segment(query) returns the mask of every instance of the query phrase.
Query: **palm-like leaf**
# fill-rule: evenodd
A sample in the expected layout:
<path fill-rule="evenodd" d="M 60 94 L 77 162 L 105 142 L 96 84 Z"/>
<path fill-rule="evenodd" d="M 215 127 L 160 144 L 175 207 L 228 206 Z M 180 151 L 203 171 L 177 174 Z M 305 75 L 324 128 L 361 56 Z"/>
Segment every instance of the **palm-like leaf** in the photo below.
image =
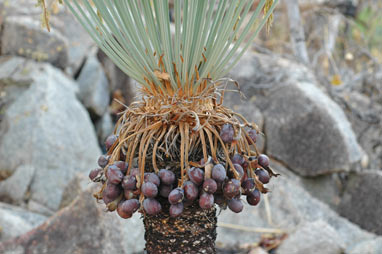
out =
<path fill-rule="evenodd" d="M 221 78 L 233 67 L 248 48 L 259 31 L 267 21 L 278 1 L 268 0 L 260 0 L 248 19 L 245 23 L 243 18 L 249 14 L 255 0 L 174 0 L 174 20 L 175 31 L 172 37 L 171 31 L 168 0 L 91 0 L 63 0 L 102 50 L 126 73 L 148 89 L 152 88 L 151 83 L 158 89 L 166 93 L 158 73 L 165 73 L 173 90 L 189 86 L 193 91 L 207 78 L 214 80 Z M 264 15 L 261 14 L 264 9 Z"/>

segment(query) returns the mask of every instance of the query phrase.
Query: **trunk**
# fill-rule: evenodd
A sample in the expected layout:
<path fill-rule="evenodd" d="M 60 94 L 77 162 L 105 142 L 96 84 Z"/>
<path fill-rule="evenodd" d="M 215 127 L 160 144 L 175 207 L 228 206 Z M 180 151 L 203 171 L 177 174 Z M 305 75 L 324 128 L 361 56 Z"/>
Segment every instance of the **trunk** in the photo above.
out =
<path fill-rule="evenodd" d="M 203 210 L 195 203 L 189 206 L 185 206 L 182 214 L 176 218 L 171 218 L 168 211 L 169 207 L 167 200 L 165 202 L 161 202 L 162 207 L 162 211 L 159 215 L 153 216 L 145 215 L 144 220 L 146 247 L 147 254 L 165 254 L 169 253 L 173 254 L 190 253 L 188 254 L 199 253 L 212 254 L 216 253 L 215 247 L 217 218 L 216 215 L 216 208 L 214 207 L 208 210 Z"/>

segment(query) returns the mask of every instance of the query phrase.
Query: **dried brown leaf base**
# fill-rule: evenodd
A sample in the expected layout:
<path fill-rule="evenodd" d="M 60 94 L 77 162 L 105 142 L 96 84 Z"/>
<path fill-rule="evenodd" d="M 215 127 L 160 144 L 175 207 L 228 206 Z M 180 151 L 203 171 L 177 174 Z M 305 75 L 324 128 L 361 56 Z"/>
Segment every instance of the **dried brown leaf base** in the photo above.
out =
<path fill-rule="evenodd" d="M 144 172 L 158 172 L 160 168 L 175 166 L 181 168 L 179 185 L 181 186 L 184 180 L 186 171 L 190 166 L 200 166 L 200 159 L 207 161 L 210 155 L 214 163 L 223 163 L 238 177 L 230 159 L 233 154 L 238 153 L 242 155 L 247 159 L 258 154 L 255 144 L 249 137 L 247 131 L 253 129 L 259 132 L 258 127 L 254 124 L 249 122 L 241 115 L 217 103 L 216 98 L 210 97 L 188 100 L 178 100 L 173 98 L 153 97 L 146 100 L 132 104 L 123 114 L 116 126 L 115 133 L 119 138 L 107 154 L 111 155 L 110 165 L 113 161 L 124 160 L 129 163 L 128 175 L 134 164 L 134 159 L 138 158 L 137 163 L 143 178 Z M 221 127 L 225 124 L 232 124 L 235 134 L 232 143 L 224 143 L 220 137 Z M 255 163 L 248 168 L 255 168 Z M 275 175 L 269 168 L 270 175 Z M 250 176 L 257 178 L 251 172 Z M 259 182 L 258 187 L 263 188 Z"/>

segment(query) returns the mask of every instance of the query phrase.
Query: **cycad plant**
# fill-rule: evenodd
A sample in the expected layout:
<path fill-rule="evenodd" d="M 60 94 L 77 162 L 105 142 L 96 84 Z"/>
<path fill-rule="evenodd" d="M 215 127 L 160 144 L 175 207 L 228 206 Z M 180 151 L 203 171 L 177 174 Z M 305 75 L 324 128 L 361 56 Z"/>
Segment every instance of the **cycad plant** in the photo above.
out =
<path fill-rule="evenodd" d="M 97 44 L 114 62 L 117 66 L 138 83 L 142 95 L 141 100 L 132 104 L 124 111 L 116 125 L 113 135 L 106 140 L 107 154 L 101 156 L 98 162 L 101 168 L 92 171 L 89 176 L 93 181 L 102 183 L 102 187 L 95 197 L 105 203 L 109 211 L 115 211 L 123 218 L 130 218 L 137 210 L 143 215 L 147 253 L 215 253 L 216 225 L 217 221 L 215 203 L 223 209 L 227 208 L 237 213 L 243 209 L 241 195 L 245 195 L 249 205 L 256 205 L 260 200 L 260 193 L 268 192 L 264 186 L 274 174 L 270 168 L 268 157 L 257 152 L 255 144 L 259 131 L 255 123 L 250 123 L 241 115 L 222 105 L 228 72 L 251 45 L 253 40 L 263 26 L 271 19 L 277 0 L 173 0 L 173 24 L 170 18 L 170 6 L 168 0 L 63 0 Z"/>

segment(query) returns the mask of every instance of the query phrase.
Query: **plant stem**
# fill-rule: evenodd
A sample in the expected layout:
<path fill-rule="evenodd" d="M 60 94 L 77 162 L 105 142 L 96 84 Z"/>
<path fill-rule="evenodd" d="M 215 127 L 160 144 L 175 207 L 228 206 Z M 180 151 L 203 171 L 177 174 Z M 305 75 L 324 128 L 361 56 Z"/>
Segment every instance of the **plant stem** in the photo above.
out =
<path fill-rule="evenodd" d="M 163 210 L 159 215 L 154 216 L 146 215 L 144 220 L 146 247 L 147 254 L 165 254 L 169 253 L 173 254 L 188 253 L 199 253 L 214 254 L 216 253 L 215 246 L 217 221 L 216 212 L 216 208 L 212 208 L 208 210 L 203 210 L 196 204 L 189 206 L 185 206 L 182 214 L 176 218 L 171 218 L 168 211 L 169 207 L 168 202 L 161 202 Z"/>

